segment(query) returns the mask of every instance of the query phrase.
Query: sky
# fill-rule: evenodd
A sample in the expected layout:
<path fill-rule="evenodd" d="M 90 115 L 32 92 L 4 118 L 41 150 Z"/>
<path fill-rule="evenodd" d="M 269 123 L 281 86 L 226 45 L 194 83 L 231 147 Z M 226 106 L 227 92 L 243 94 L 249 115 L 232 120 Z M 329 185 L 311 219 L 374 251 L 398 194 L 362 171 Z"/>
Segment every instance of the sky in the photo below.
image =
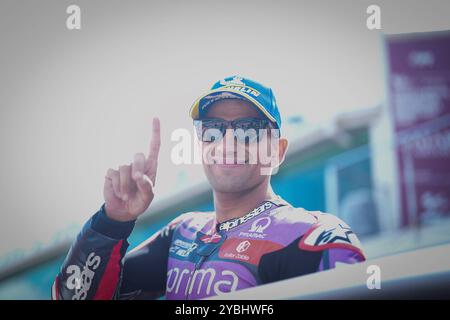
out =
<path fill-rule="evenodd" d="M 302 125 L 317 125 L 340 113 L 378 105 L 385 100 L 383 34 L 450 30 L 450 1 L 143 1 L 25 1 L 1 0 L 0 9 L 0 145 L 2 152 L 0 171 L 0 211 L 3 217 L 0 227 L 0 257 L 16 249 L 31 251 L 54 240 L 55 234 L 72 231 L 89 218 L 103 203 L 102 189 L 104 176 L 108 168 L 129 163 L 136 152 L 147 152 L 150 137 L 152 117 L 157 116 L 161 118 L 162 140 L 155 202 L 171 196 L 205 180 L 200 166 L 175 166 L 170 160 L 170 151 L 176 143 L 169 138 L 174 129 L 180 128 L 193 129 L 188 111 L 193 101 L 218 80 L 231 75 L 241 75 L 261 82 L 274 90 L 289 137 L 294 138 L 299 124 L 291 119 L 303 118 Z M 66 7 L 75 3 L 81 8 L 81 30 L 66 29 Z M 381 30 L 368 30 L 366 9 L 372 3 L 381 7 Z"/>

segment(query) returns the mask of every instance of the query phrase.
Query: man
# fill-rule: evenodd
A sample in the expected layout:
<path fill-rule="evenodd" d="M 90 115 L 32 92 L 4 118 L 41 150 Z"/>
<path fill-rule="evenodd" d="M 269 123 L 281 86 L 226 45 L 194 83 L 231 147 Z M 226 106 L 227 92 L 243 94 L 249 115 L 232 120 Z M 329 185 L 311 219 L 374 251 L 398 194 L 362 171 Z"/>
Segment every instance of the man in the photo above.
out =
<path fill-rule="evenodd" d="M 160 139 L 159 119 L 154 119 L 149 156 L 137 153 L 132 164 L 120 166 L 118 170 L 109 169 L 105 177 L 104 194 L 105 204 L 86 224 L 74 243 L 53 285 L 52 294 L 53 299 L 110 299 L 155 298 L 165 295 L 166 299 L 199 299 L 332 268 L 338 263 L 356 263 L 365 259 L 356 236 L 345 223 L 332 215 L 295 208 L 275 194 L 270 185 L 270 174 L 283 162 L 287 149 L 287 139 L 280 137 L 281 119 L 272 90 L 256 82 L 239 77 L 229 77 L 214 84 L 210 91 L 196 100 L 190 111 L 204 152 L 203 163 L 204 171 L 213 190 L 215 212 L 190 212 L 181 215 L 138 247 L 126 254 L 127 240 L 138 216 L 145 212 L 153 199 Z M 276 161 L 264 161 L 264 154 L 258 151 L 268 149 L 267 159 Z"/>

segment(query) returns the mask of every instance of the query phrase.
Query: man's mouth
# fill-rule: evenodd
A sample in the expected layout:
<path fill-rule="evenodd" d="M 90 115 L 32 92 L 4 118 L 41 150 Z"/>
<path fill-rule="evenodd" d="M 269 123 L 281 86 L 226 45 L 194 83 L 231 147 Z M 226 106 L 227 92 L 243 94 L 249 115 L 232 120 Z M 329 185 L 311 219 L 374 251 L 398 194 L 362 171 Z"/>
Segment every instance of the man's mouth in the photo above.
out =
<path fill-rule="evenodd" d="M 213 164 L 216 165 L 226 167 L 233 167 L 246 165 L 249 163 L 248 159 L 244 159 L 230 158 L 221 159 L 213 158 Z"/>
<path fill-rule="evenodd" d="M 216 164 L 214 165 L 222 168 L 233 168 L 242 167 L 246 165 L 247 164 L 227 164 L 223 163 L 225 164 Z"/>

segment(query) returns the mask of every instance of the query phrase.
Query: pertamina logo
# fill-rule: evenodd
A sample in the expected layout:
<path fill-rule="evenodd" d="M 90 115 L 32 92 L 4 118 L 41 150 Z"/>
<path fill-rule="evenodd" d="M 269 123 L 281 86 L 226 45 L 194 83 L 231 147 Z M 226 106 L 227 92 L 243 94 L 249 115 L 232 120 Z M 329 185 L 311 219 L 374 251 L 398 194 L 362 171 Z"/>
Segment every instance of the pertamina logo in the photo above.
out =
<path fill-rule="evenodd" d="M 238 285 L 239 278 L 232 270 L 223 270 L 219 273 L 213 268 L 200 269 L 193 271 L 186 268 L 182 269 L 177 267 L 170 269 L 167 273 L 166 293 L 176 295 L 183 294 L 184 296 L 194 294 L 198 296 L 208 296 L 212 294 L 211 289 L 215 295 L 236 290 Z"/>

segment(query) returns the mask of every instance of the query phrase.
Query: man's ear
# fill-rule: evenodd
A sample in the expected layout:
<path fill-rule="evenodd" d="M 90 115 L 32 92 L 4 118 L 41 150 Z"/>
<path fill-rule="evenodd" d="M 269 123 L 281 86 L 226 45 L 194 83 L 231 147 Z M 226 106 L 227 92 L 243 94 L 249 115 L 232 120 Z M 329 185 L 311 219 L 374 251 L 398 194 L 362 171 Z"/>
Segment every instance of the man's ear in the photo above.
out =
<path fill-rule="evenodd" d="M 278 142 L 279 144 L 278 150 L 279 154 L 278 156 L 279 158 L 279 165 L 280 165 L 284 162 L 285 156 L 287 152 L 288 148 L 288 140 L 285 138 L 280 138 Z"/>

